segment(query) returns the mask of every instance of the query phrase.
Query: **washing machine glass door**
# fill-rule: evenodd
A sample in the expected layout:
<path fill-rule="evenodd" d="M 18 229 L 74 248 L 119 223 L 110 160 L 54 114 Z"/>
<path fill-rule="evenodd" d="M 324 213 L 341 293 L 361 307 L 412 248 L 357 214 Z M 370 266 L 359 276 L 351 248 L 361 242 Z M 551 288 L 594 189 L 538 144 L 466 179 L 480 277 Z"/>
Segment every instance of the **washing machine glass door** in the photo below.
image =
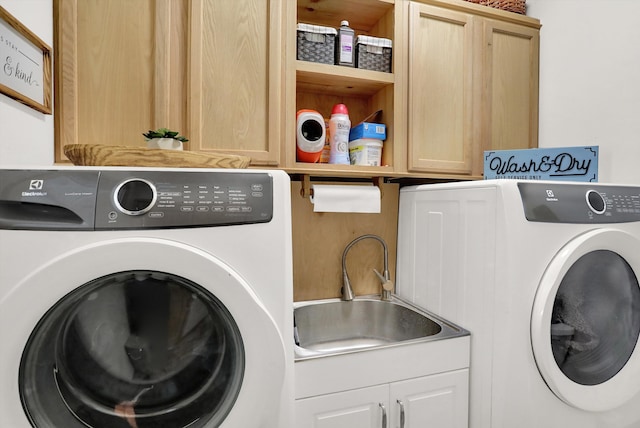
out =
<path fill-rule="evenodd" d="M 531 322 L 532 342 L 536 363 L 546 383 L 556 395 L 570 405 L 584 410 L 595 411 L 609 410 L 623 404 L 640 391 L 640 384 L 628 380 L 640 377 L 640 350 L 637 346 L 640 330 L 640 291 L 638 277 L 640 270 L 640 240 L 618 230 L 600 229 L 583 234 L 565 245 L 548 266 L 539 285 L 534 303 Z"/>
<path fill-rule="evenodd" d="M 21 374 L 23 401 L 33 421 L 56 418 L 50 422 L 70 426 L 78 420 L 90 427 L 131 427 L 158 426 L 187 427 L 199 421 L 223 420 L 231 409 L 239 392 L 244 370 L 244 348 L 238 328 L 226 307 L 214 296 L 193 282 L 170 274 L 154 271 L 129 271 L 106 276 L 84 285 L 62 299 L 47 313 L 33 332 L 24 352 Z"/>
<path fill-rule="evenodd" d="M 76 249 L 41 267 L 26 278 L 7 299 L 0 321 L 12 321 L 18 330 L 31 332 L 24 345 L 5 347 L 0 353 L 0 360 L 13 361 L 17 353 L 21 353 L 18 380 L 20 400 L 31 425 L 37 428 L 142 428 L 146 427 L 199 428 L 257 426 L 270 418 L 280 404 L 286 357 L 281 336 L 273 320 L 246 281 L 228 265 L 212 255 L 175 241 L 147 238 L 112 240 Z"/>

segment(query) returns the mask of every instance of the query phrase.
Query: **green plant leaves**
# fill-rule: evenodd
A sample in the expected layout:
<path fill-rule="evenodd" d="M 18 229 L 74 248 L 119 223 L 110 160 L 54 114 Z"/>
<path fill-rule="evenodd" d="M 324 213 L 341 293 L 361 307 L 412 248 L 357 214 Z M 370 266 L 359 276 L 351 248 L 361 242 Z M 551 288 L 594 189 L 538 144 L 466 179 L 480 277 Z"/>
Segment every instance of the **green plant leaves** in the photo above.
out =
<path fill-rule="evenodd" d="M 176 131 L 172 131 L 167 128 L 160 128 L 156 130 L 150 130 L 142 135 L 149 140 L 156 138 L 170 138 L 175 139 L 182 142 L 190 141 L 186 137 L 178 135 L 180 133 Z"/>

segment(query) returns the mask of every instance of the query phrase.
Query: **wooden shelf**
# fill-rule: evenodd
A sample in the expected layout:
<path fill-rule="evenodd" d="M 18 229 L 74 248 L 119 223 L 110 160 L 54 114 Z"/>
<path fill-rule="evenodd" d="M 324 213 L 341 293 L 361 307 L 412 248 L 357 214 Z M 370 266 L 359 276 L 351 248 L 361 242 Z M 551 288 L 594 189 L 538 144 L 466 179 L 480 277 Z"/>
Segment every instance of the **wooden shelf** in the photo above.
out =
<path fill-rule="evenodd" d="M 360 32 L 369 33 L 382 18 L 386 14 L 394 8 L 395 0 L 379 0 L 375 1 L 367 0 L 326 0 L 322 1 L 314 0 L 297 0 L 297 16 L 298 22 L 329 26 L 336 28 L 340 26 L 341 20 L 349 20 L 350 27 Z"/>
<path fill-rule="evenodd" d="M 415 180 L 415 184 L 421 184 L 422 182 L 483 180 L 483 175 L 476 175 L 460 176 L 459 174 L 402 172 L 394 172 L 393 167 L 373 167 L 344 165 L 322 164 L 307 164 L 297 162 L 294 167 L 284 169 L 289 175 L 307 175 L 311 177 L 342 178 L 350 178 L 359 179 L 380 177 L 393 180 L 408 180 L 407 182 L 411 184 L 410 180 Z"/>
<path fill-rule="evenodd" d="M 314 176 L 339 177 L 387 177 L 394 176 L 393 168 L 384 166 L 378 167 L 347 165 L 326 164 L 316 163 L 315 164 L 296 162 L 295 167 L 285 169 L 290 174 L 302 174 Z"/>
<path fill-rule="evenodd" d="M 347 96 L 370 96 L 375 94 L 385 87 L 394 84 L 394 75 L 391 73 L 380 72 L 340 66 L 324 64 L 297 60 L 296 65 L 297 91 L 316 92 L 327 94 Z"/>
<path fill-rule="evenodd" d="M 387 125 L 387 134 L 382 159 L 389 166 L 375 167 L 343 165 L 301 163 L 296 161 L 295 151 L 288 149 L 295 146 L 295 138 L 286 144 L 285 160 L 283 164 L 284 169 L 291 174 L 301 174 L 328 177 L 386 177 L 392 175 L 397 168 L 394 159 L 396 149 L 394 144 L 396 112 L 396 85 L 402 81 L 403 76 L 390 73 L 298 60 L 289 61 L 287 81 L 291 92 L 296 95 L 290 98 L 288 105 L 295 106 L 295 110 L 306 108 L 317 110 L 325 117 L 329 117 L 333 107 L 340 102 L 348 106 L 350 119 L 354 125 L 378 110 L 383 112 L 379 120 Z M 397 0 L 296 0 L 296 10 L 289 9 L 291 18 L 297 22 L 338 28 L 341 20 L 348 20 L 351 28 L 355 30 L 356 34 L 387 38 L 395 42 L 399 34 L 401 12 Z M 288 120 L 287 129 L 295 129 L 294 112 L 292 108 L 287 115 Z M 289 25 L 291 42 L 295 42 L 295 25 Z M 288 138 L 296 137 L 294 133 L 290 133 Z M 397 57 L 393 56 L 394 66 Z"/>

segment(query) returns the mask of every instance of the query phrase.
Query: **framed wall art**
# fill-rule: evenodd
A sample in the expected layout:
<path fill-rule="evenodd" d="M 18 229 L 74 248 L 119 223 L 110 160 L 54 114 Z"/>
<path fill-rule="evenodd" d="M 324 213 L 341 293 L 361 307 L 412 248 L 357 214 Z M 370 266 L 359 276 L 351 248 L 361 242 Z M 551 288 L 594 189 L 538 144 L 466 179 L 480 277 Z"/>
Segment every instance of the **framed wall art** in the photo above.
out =
<path fill-rule="evenodd" d="M 52 73 L 51 48 L 20 22 L 0 6 L 0 92 L 34 109 L 46 114 L 52 114 Z"/>

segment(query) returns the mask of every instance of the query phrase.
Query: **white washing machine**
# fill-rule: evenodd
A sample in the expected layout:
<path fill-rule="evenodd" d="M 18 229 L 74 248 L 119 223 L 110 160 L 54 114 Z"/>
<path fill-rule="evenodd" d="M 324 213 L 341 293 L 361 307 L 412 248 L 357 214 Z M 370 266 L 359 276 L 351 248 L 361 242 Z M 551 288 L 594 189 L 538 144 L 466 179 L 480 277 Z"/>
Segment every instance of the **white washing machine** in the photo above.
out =
<path fill-rule="evenodd" d="M 293 386 L 292 256 L 289 178 L 283 171 L 66 167 L 60 169 L 0 169 L 0 426 L 13 428 L 224 427 L 288 428 L 292 426 Z"/>
<path fill-rule="evenodd" d="M 580 183 L 532 182 L 502 180 L 415 186 L 401 189 L 399 220 L 397 286 L 400 295 L 462 326 L 471 331 L 470 400 L 470 428 L 640 428 L 640 349 L 637 345 L 640 329 L 640 187 Z"/>

